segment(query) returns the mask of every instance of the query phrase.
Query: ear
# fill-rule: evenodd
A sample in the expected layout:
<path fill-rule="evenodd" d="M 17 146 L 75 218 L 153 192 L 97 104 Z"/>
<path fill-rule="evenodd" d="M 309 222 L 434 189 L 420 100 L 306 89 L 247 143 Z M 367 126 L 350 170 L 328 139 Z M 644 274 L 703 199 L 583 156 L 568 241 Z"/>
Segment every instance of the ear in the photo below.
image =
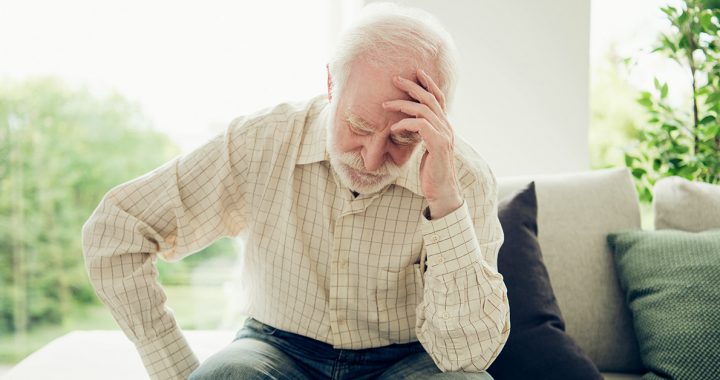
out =
<path fill-rule="evenodd" d="M 328 101 L 331 102 L 332 102 L 332 78 L 329 69 L 329 64 L 326 64 L 327 76 L 327 81 Z"/>

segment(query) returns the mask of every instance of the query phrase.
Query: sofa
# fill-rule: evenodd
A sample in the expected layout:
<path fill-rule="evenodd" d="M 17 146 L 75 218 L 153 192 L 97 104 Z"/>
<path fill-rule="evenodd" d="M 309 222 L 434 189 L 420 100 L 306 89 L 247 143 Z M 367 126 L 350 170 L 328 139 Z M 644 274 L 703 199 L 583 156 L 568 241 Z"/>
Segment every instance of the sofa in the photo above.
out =
<path fill-rule="evenodd" d="M 642 223 L 633 179 L 626 168 L 618 168 L 583 173 L 525 178 L 505 178 L 500 181 L 500 218 L 506 233 L 506 242 L 500 252 L 498 265 L 508 287 L 513 327 L 507 344 L 489 371 L 494 375 L 503 375 L 502 379 L 533 378 L 540 371 L 553 372 L 553 379 L 720 379 L 720 201 L 720 185 L 687 180 L 680 177 L 667 177 L 656 181 L 653 190 L 653 214 Z M 532 244 L 523 244 L 528 238 L 524 232 L 532 231 Z M 545 277 L 545 282 L 533 280 Z M 534 290 L 544 288 L 545 293 Z"/>
<path fill-rule="evenodd" d="M 630 312 L 626 305 L 613 264 L 613 257 L 606 241 L 608 233 L 625 230 L 641 229 L 641 217 L 637 194 L 629 171 L 625 167 L 587 172 L 544 176 L 499 178 L 499 199 L 504 198 L 534 180 L 538 206 L 537 213 L 538 237 L 544 262 L 568 333 L 608 380 L 639 379 L 646 371 L 641 361 Z"/>
<path fill-rule="evenodd" d="M 614 268 L 613 257 L 606 240 L 608 234 L 618 230 L 641 230 L 641 214 L 632 178 L 628 170 L 623 168 L 544 176 L 499 178 L 499 198 L 501 199 L 535 180 L 538 208 L 539 241 L 544 261 L 569 334 L 598 368 L 606 380 L 639 379 L 647 371 L 641 360 L 631 314 L 627 306 Z M 131 343 L 118 331 L 75 331 L 52 342 L 20 363 L 6 375 L 5 380 L 42 378 L 107 379 L 147 378 L 140 360 Z M 230 342 L 235 331 L 185 331 L 186 337 L 201 361 Z"/>

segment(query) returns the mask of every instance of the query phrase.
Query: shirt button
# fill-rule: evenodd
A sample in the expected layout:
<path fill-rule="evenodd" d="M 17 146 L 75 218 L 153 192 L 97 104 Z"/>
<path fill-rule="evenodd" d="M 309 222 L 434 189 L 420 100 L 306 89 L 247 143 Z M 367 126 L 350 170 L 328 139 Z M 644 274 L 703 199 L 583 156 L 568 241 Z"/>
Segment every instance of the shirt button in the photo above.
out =
<path fill-rule="evenodd" d="M 448 312 L 443 312 L 442 314 L 442 318 L 447 320 L 447 319 L 451 318 L 450 317 Z"/>
<path fill-rule="evenodd" d="M 345 269 L 348 267 L 348 261 L 344 260 L 340 261 L 339 264 L 340 268 Z"/>
<path fill-rule="evenodd" d="M 437 243 L 439 240 L 439 239 L 438 235 L 432 235 L 431 239 L 433 243 Z"/>
<path fill-rule="evenodd" d="M 438 256 L 437 261 L 439 263 L 443 263 L 444 261 L 444 260 L 443 256 Z"/>

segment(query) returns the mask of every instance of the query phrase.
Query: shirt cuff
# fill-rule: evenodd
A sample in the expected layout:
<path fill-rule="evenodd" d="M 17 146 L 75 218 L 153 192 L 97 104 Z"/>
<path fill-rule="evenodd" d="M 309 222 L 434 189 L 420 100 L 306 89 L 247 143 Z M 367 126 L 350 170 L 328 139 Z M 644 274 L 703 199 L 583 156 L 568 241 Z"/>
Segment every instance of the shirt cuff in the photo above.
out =
<path fill-rule="evenodd" d="M 136 343 L 136 345 L 144 365 L 151 379 L 186 379 L 199 365 L 199 361 L 180 330 L 176 328 L 168 333 L 154 340 Z"/>
<path fill-rule="evenodd" d="M 458 209 L 439 219 L 428 220 L 427 218 L 422 218 L 422 232 L 427 254 L 427 261 L 428 269 L 435 267 L 442 267 L 442 271 L 446 273 L 458 271 L 473 266 L 473 256 L 477 254 L 477 244 L 474 229 L 466 201 Z"/>

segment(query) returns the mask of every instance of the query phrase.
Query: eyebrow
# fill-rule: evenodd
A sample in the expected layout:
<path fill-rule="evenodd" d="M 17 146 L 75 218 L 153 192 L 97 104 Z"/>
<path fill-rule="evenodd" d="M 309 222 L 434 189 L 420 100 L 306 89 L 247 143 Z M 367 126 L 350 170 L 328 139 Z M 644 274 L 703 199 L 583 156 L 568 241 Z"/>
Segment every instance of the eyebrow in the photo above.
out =
<path fill-rule="evenodd" d="M 402 145 L 412 145 L 418 143 L 422 140 L 418 133 L 410 132 L 408 131 L 404 131 L 397 134 L 390 135 L 391 137 L 397 144 Z"/>
<path fill-rule="evenodd" d="M 407 131 L 403 131 L 403 132 L 391 134 L 390 137 L 395 143 L 402 145 L 412 145 L 421 141 L 420 136 L 416 133 L 411 132 Z M 348 112 L 347 115 L 347 119 L 348 123 L 350 123 L 352 127 L 363 132 L 370 134 L 374 133 L 375 131 L 371 124 L 366 121 L 360 117 L 352 113 Z"/>
<path fill-rule="evenodd" d="M 370 124 L 360 117 L 352 113 L 348 113 L 347 120 L 353 127 L 362 131 L 370 133 L 374 133 L 374 129 Z"/>

